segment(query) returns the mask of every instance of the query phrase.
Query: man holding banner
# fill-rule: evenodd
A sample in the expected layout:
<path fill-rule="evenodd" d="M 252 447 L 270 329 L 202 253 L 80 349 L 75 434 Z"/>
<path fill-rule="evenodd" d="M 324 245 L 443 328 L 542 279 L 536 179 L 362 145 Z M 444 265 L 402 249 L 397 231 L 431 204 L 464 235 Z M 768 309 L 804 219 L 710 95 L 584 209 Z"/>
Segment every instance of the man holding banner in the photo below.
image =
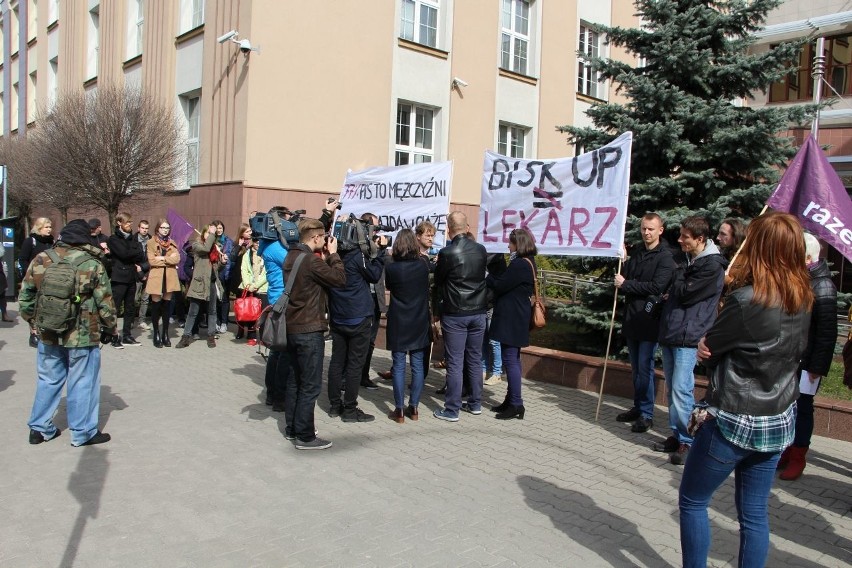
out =
<path fill-rule="evenodd" d="M 657 213 L 648 213 L 641 220 L 642 245 L 635 246 L 622 274 L 615 275 L 614 283 L 626 296 L 625 318 L 622 329 L 627 345 L 632 370 L 634 389 L 634 407 L 616 416 L 619 422 L 633 422 L 631 431 L 639 433 L 652 429 L 655 394 L 655 378 L 654 358 L 659 334 L 660 322 L 655 306 L 662 303 L 662 296 L 668 289 L 675 267 L 671 251 L 661 239 L 664 229 L 662 218 Z"/>
<path fill-rule="evenodd" d="M 457 423 L 460 409 L 476 415 L 481 414 L 481 394 L 483 383 L 481 372 L 482 344 L 485 330 L 487 306 L 487 294 L 485 280 L 487 254 L 484 247 L 468 236 L 469 226 L 466 216 L 458 211 L 453 211 L 447 218 L 449 244 L 439 252 L 435 273 L 435 287 L 441 292 L 440 302 L 436 302 L 441 318 L 447 366 L 447 388 L 444 408 L 435 411 L 434 416 L 439 419 Z M 462 373 L 466 373 L 470 386 L 470 395 L 468 401 L 462 405 Z"/>

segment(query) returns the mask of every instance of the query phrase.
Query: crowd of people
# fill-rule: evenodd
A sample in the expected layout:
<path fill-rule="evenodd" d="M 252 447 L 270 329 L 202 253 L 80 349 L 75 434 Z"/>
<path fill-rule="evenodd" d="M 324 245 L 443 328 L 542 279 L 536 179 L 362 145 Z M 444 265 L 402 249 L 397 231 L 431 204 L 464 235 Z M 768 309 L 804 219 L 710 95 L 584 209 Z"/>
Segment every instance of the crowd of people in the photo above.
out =
<path fill-rule="evenodd" d="M 360 388 L 376 389 L 369 372 L 381 315 L 387 313 L 387 343 L 393 367 L 380 375 L 392 382 L 394 405 L 387 418 L 399 424 L 420 419 L 419 405 L 436 335 L 443 337 L 444 405 L 432 414 L 441 421 L 458 422 L 462 413 L 481 415 L 483 386 L 508 378 L 505 401 L 490 408 L 498 420 L 525 419 L 520 351 L 529 344 L 530 299 L 536 287 L 536 241 L 526 229 L 514 229 L 508 236 L 508 255 L 488 253 L 474 237 L 464 213 L 453 211 L 447 217 L 446 245 L 434 254 L 435 227 L 427 221 L 398 233 L 392 247 L 383 235 L 359 246 L 341 246 L 332 229 L 337 202 L 331 198 L 319 219 L 298 219 L 298 242 L 263 238 L 244 223 L 230 240 L 220 220 L 206 224 L 183 250 L 172 240 L 170 222 L 161 218 L 150 235 L 148 220 L 138 222 L 135 233 L 130 215 L 118 214 L 112 236 L 104 237 L 98 219 L 70 221 L 54 243 L 49 219 L 37 219 L 21 253 L 26 270 L 20 294 L 20 312 L 31 324 L 30 340 L 38 349 L 38 386 L 29 425 L 32 445 L 60 436 L 52 420 L 64 384 L 68 383 L 68 421 L 73 446 L 107 442 L 111 437 L 97 430 L 100 342 L 118 349 L 141 345 L 132 334 L 134 319 L 150 330 L 154 348 L 170 347 L 169 326 L 174 321 L 184 328 L 176 348 L 188 348 L 205 328 L 207 346 L 215 349 L 217 337 L 228 331 L 231 294 L 256 294 L 264 307 L 286 300 L 287 348 L 269 349 L 265 376 L 266 404 L 285 415 L 285 436 L 299 450 L 327 449 L 332 442 L 319 437 L 313 416 L 323 384 L 325 340 L 331 339 L 331 357 L 326 371 L 329 415 L 354 424 L 376 420 L 357 405 Z M 713 493 L 733 470 L 737 478 L 736 499 L 741 527 L 740 563 L 760 566 L 768 548 L 767 500 L 776 469 L 786 481 L 801 477 L 813 428 L 813 395 L 831 363 L 837 331 L 837 292 L 816 238 L 804 232 L 795 217 L 781 213 L 765 213 L 746 226 L 738 219 L 724 219 L 713 241 L 709 221 L 696 215 L 681 220 L 677 252 L 666 243 L 662 216 L 649 212 L 640 221 L 641 240 L 613 282 L 624 298 L 623 333 L 632 370 L 634 393 L 633 407 L 615 417 L 639 434 L 654 427 L 655 355 L 660 347 L 668 400 L 670 436 L 651 449 L 669 453 L 671 464 L 685 465 L 679 499 L 684 565 L 704 566 L 710 539 L 706 508 Z M 61 332 L 38 329 L 34 315 L 45 272 L 52 263 L 76 261 L 79 311 L 73 325 Z M 695 403 L 694 368 L 698 362 L 706 368 L 710 385 L 705 399 Z M 255 321 L 239 322 L 235 337 L 256 345 Z M 375 226 L 377 217 L 366 212 L 360 221 Z M 799 383 L 815 386 L 800 394 Z M 117 316 L 123 309 L 123 324 L 119 331 Z"/>

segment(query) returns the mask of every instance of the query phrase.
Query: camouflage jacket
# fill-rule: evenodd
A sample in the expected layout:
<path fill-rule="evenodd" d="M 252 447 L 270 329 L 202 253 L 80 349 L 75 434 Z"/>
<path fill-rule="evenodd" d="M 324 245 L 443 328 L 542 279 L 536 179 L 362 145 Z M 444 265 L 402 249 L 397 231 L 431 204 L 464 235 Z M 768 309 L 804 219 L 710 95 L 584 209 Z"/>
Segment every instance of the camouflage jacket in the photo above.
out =
<path fill-rule="evenodd" d="M 61 345 L 67 347 L 89 347 L 98 345 L 102 326 L 112 330 L 116 327 L 116 311 L 112 296 L 110 280 L 103 262 L 104 254 L 100 249 L 91 245 L 70 246 L 59 241 L 53 249 L 60 257 L 81 255 L 83 249 L 95 258 L 83 262 L 79 267 L 77 288 L 82 299 L 76 327 L 61 336 L 51 332 L 42 333 L 40 339 L 49 345 Z M 47 253 L 42 252 L 33 259 L 24 277 L 19 296 L 19 308 L 21 317 L 29 322 L 34 316 L 37 295 L 45 270 L 52 262 Z"/>

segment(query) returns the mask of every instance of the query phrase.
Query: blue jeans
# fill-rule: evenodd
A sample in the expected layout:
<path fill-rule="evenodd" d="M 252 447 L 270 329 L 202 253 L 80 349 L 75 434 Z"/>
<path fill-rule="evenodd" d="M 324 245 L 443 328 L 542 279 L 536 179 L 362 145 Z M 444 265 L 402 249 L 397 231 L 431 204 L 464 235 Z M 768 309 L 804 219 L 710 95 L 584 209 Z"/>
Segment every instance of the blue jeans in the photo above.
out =
<path fill-rule="evenodd" d="M 96 435 L 98 427 L 101 353 L 99 347 L 86 347 L 70 348 L 54 345 L 47 345 L 39 340 L 37 351 L 37 387 L 31 415 L 28 424 L 30 428 L 41 433 L 47 438 L 53 437 L 57 431 L 52 419 L 60 402 L 63 386 L 67 385 L 66 415 L 71 436 L 72 445 L 79 446 Z"/>
<path fill-rule="evenodd" d="M 480 370 L 481 363 L 483 336 L 485 332 L 486 315 L 484 314 L 460 316 L 456 315 L 443 315 L 442 320 L 442 330 L 444 339 L 446 364 L 447 388 L 445 403 L 446 410 L 457 415 L 461 407 L 462 377 L 465 372 L 470 385 L 470 395 L 468 401 L 472 408 L 479 408 L 481 404 L 481 394 L 483 381 Z"/>
<path fill-rule="evenodd" d="M 315 437 L 314 413 L 316 401 L 321 391 L 324 350 L 324 333 L 319 331 L 302 334 L 288 334 L 288 344 L 287 348 L 293 371 L 286 379 L 285 396 L 285 415 L 286 425 L 285 434 L 292 435 L 302 442 L 312 441 Z"/>
<path fill-rule="evenodd" d="M 792 445 L 798 447 L 809 447 L 814 427 L 814 395 L 800 394 L 797 403 L 797 408 L 794 440 Z"/>
<path fill-rule="evenodd" d="M 630 339 L 626 339 L 632 372 L 634 391 L 634 408 L 639 410 L 643 418 L 652 419 L 654 410 L 655 390 L 654 379 L 655 375 L 654 366 L 654 356 L 657 346 L 656 342 L 641 341 Z"/>
<path fill-rule="evenodd" d="M 740 528 L 739 567 L 764 567 L 769 547 L 768 498 L 775 474 L 780 452 L 767 453 L 744 449 L 730 443 L 717 428 L 715 419 L 709 418 L 700 427 L 687 458 L 679 490 L 680 530 L 683 568 L 705 567 L 711 540 L 707 508 L 714 493 L 733 471 L 735 472 L 735 500 Z"/>
<path fill-rule="evenodd" d="M 501 350 L 504 365 L 506 369 L 508 386 L 507 397 L 509 404 L 516 406 L 523 406 L 523 401 L 521 394 L 521 371 L 520 348 L 502 343 Z"/>
<path fill-rule="evenodd" d="M 409 405 L 416 408 L 419 404 L 420 397 L 423 389 L 425 374 L 425 355 L 428 349 L 422 349 L 418 350 L 413 350 L 408 352 L 410 363 L 412 380 L 409 401 Z M 404 407 L 405 382 L 405 366 L 406 352 L 400 352 L 394 351 L 392 354 L 392 369 L 394 400 L 396 409 L 400 409 Z"/>
<path fill-rule="evenodd" d="M 487 339 L 483 344 L 482 367 L 483 372 L 493 375 L 501 375 L 502 371 L 502 366 L 501 343 L 498 341 Z"/>
<path fill-rule="evenodd" d="M 683 444 L 692 444 L 693 439 L 688 433 L 687 428 L 691 413 L 695 405 L 694 392 L 694 369 L 697 357 L 697 347 L 677 347 L 662 345 L 663 368 L 667 387 L 669 408 L 669 422 L 674 436 Z"/>

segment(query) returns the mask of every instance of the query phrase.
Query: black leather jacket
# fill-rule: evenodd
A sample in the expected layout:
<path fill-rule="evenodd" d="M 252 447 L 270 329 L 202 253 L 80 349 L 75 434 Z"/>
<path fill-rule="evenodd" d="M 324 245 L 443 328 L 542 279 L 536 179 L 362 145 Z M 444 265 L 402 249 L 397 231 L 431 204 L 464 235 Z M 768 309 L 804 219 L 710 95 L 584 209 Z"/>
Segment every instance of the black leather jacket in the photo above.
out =
<path fill-rule="evenodd" d="M 712 356 L 703 362 L 709 370 L 709 385 L 705 400 L 711 405 L 728 412 L 759 416 L 781 415 L 798 397 L 798 372 L 799 360 L 807 345 L 810 311 L 805 310 L 789 315 L 779 307 L 768 308 L 752 303 L 753 287 L 746 286 L 735 290 L 726 296 L 724 307 L 704 340 Z"/>
<path fill-rule="evenodd" d="M 821 376 L 827 375 L 831 365 L 837 338 L 837 290 L 831 278 L 831 272 L 825 260 L 821 260 L 816 265 L 809 269 L 812 289 L 815 297 L 810 326 L 808 345 L 802 357 L 801 365 L 802 369 Z"/>
<path fill-rule="evenodd" d="M 436 315 L 473 315 L 486 313 L 488 306 L 487 290 L 485 280 L 487 254 L 483 246 L 463 234 L 455 236 L 449 245 L 443 248 L 439 253 L 434 278 L 435 287 L 438 292 L 436 308 Z"/>

